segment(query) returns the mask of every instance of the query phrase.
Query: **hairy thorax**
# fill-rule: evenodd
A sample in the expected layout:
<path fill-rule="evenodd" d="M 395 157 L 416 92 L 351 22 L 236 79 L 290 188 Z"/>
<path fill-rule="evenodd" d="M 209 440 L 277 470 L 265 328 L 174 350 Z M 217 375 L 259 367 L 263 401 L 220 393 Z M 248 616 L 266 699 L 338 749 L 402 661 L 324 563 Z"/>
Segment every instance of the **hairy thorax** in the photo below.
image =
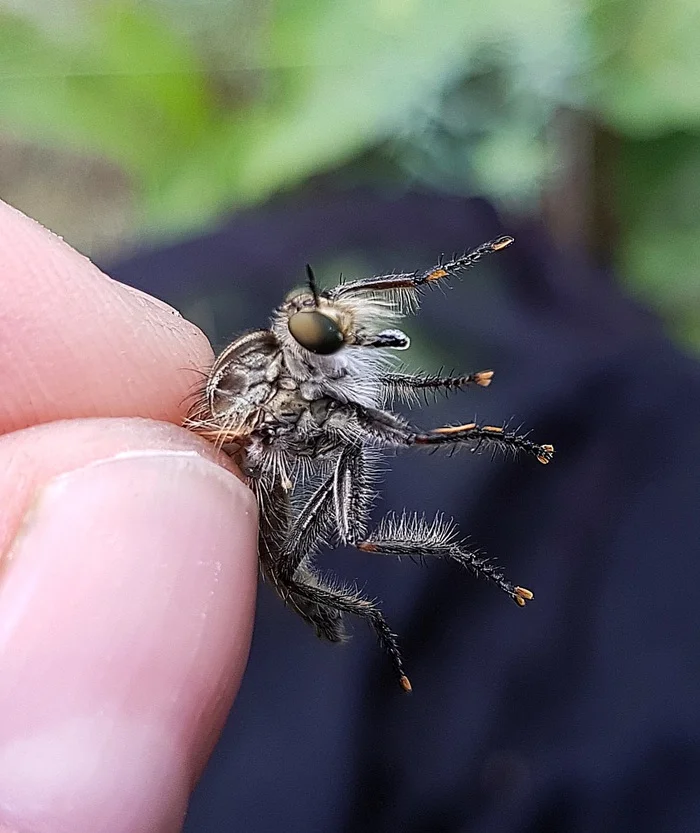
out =
<path fill-rule="evenodd" d="M 315 426 L 322 427 L 330 405 L 334 401 L 341 403 L 356 402 L 369 406 L 378 405 L 381 398 L 378 384 L 376 364 L 362 355 L 329 358 L 321 368 L 317 362 L 306 362 L 300 357 L 284 351 L 273 334 L 268 331 L 259 331 L 242 336 L 220 356 L 212 372 L 206 394 L 209 413 L 228 442 L 242 442 L 256 432 L 269 441 L 289 434 L 301 427 L 304 435 L 313 435 Z"/>

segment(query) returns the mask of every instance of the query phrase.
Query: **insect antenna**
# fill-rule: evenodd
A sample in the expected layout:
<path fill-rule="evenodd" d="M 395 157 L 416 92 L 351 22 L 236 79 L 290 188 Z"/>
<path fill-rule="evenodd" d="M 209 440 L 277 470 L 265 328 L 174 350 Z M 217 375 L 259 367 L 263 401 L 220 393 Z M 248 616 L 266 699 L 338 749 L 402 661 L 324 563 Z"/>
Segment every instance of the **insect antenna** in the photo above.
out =
<path fill-rule="evenodd" d="M 310 265 L 307 263 L 305 267 L 306 271 L 309 288 L 314 299 L 315 305 L 317 308 L 319 305 L 319 294 L 318 287 L 315 275 Z"/>

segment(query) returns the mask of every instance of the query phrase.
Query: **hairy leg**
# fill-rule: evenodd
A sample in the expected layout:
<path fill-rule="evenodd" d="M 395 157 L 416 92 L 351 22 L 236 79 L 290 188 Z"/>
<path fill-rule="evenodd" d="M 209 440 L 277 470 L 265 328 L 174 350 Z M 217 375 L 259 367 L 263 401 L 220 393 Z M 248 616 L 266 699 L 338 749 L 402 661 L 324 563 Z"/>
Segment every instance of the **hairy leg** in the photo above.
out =
<path fill-rule="evenodd" d="M 319 637 L 334 643 L 343 642 L 346 635 L 342 620 L 342 613 L 336 609 L 311 602 L 306 595 L 294 593 L 292 586 L 292 576 L 298 572 L 306 584 L 322 587 L 322 582 L 309 565 L 301 564 L 323 536 L 329 524 L 328 512 L 332 507 L 332 492 L 324 484 L 316 490 L 309 500 L 309 511 L 298 516 L 295 523 L 292 522 L 288 493 L 279 482 L 272 477 L 266 477 L 255 482 L 260 510 L 260 525 L 259 550 L 262 573 L 273 586 L 280 597 L 313 628 Z M 289 541 L 297 541 L 297 548 L 291 548 Z"/>
<path fill-rule="evenodd" d="M 387 373 L 381 379 L 381 383 L 390 397 L 398 397 L 404 401 L 412 402 L 417 400 L 417 394 L 421 393 L 427 398 L 428 394 L 449 393 L 460 390 L 471 385 L 486 387 L 490 385 L 494 374 L 492 370 L 486 370 L 458 376 L 444 376 L 440 374 L 426 375 L 398 373 Z"/>
<path fill-rule="evenodd" d="M 451 560 L 478 576 L 488 580 L 513 599 L 518 605 L 522 606 L 534 596 L 527 588 L 515 585 L 505 578 L 501 570 L 484 557 L 468 549 L 459 538 L 458 531 L 452 520 L 444 520 L 439 514 L 431 523 L 416 515 L 405 515 L 399 516 L 388 516 L 381 521 L 377 529 L 355 545 L 362 551 L 409 557 L 437 557 Z"/>
<path fill-rule="evenodd" d="M 483 244 L 470 251 L 449 260 L 441 259 L 437 265 L 427 271 L 385 275 L 362 279 L 342 284 L 327 292 L 328 296 L 334 299 L 358 293 L 390 291 L 398 289 L 418 289 L 422 287 L 456 275 L 474 265 L 484 257 L 507 247 L 513 242 L 513 237 L 503 236 Z"/>
<path fill-rule="evenodd" d="M 393 447 L 408 446 L 453 446 L 466 445 L 476 452 L 483 446 L 515 453 L 522 451 L 534 457 L 542 464 L 548 464 L 553 457 L 554 447 L 548 444 L 540 445 L 533 442 L 525 435 L 520 435 L 500 426 L 481 426 L 474 422 L 455 426 L 446 426 L 427 431 L 422 431 L 412 427 L 402 418 L 388 411 L 352 405 L 345 408 L 335 416 L 352 422 L 359 434 L 382 444 Z"/>
<path fill-rule="evenodd" d="M 376 530 L 366 535 L 367 513 L 355 514 L 354 507 L 359 505 L 365 508 L 369 500 L 361 493 L 369 489 L 368 480 L 363 471 L 363 456 L 360 448 L 357 454 L 340 459 L 336 475 L 343 462 L 346 467 L 346 471 L 335 478 L 341 483 L 353 484 L 348 490 L 336 490 L 337 511 L 339 518 L 338 524 L 343 530 L 343 540 L 363 551 L 412 557 L 437 557 L 451 560 L 495 585 L 521 606 L 534 597 L 530 590 L 513 584 L 505 578 L 501 570 L 484 557 L 470 550 L 460 538 L 457 528 L 452 520 L 446 520 L 439 515 L 430 523 L 414 514 L 390 515 L 382 520 Z"/>
<path fill-rule="evenodd" d="M 405 673 L 396 635 L 392 632 L 377 605 L 373 602 L 363 597 L 352 588 L 345 587 L 331 588 L 314 585 L 296 578 L 287 584 L 290 592 L 323 609 L 333 609 L 353 614 L 366 620 L 374 631 L 382 648 L 389 657 L 402 688 L 406 691 L 411 691 L 411 684 Z"/>
<path fill-rule="evenodd" d="M 265 504 L 261 552 L 265 572 L 282 598 L 315 628 L 318 635 L 333 642 L 342 641 L 345 635 L 342 623 L 342 613 L 351 613 L 365 619 L 375 632 L 381 646 L 389 657 L 404 690 L 409 691 L 411 687 L 404 670 L 396 638 L 376 605 L 349 587 L 328 587 L 305 561 L 310 553 L 329 532 L 335 522 L 341 540 L 347 540 L 343 530 L 350 531 L 350 521 L 360 529 L 366 528 L 366 515 L 369 503 L 368 475 L 363 464 L 362 447 L 350 445 L 343 449 L 332 474 L 316 488 L 302 509 L 293 520 L 289 520 L 289 503 L 285 490 L 268 482 L 260 490 L 265 496 Z M 357 490 L 359 482 L 366 483 L 365 488 Z"/>

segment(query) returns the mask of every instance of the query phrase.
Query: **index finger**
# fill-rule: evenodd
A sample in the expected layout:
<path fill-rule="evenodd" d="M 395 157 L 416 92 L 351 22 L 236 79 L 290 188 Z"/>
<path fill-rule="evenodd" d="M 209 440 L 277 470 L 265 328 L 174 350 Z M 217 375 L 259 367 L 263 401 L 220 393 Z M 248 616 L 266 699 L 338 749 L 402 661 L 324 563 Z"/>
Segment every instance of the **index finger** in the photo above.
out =
<path fill-rule="evenodd" d="M 92 263 L 44 228 L 8 205 L 0 203 L 0 434 L 57 419 L 109 416 L 138 416 L 180 423 L 187 409 L 186 398 L 196 383 L 197 373 L 211 364 L 211 349 L 204 334 L 169 306 L 108 278 Z"/>

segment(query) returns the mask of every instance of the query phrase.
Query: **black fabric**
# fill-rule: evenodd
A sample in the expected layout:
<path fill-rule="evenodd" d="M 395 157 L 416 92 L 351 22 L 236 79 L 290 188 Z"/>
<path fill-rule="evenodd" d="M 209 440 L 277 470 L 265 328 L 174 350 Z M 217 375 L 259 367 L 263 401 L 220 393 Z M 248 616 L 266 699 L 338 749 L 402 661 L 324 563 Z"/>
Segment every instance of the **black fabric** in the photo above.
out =
<path fill-rule="evenodd" d="M 669 343 L 654 319 L 624 297 L 610 275 L 587 264 L 578 254 L 556 252 L 536 223 L 504 228 L 488 204 L 417 193 L 394 199 L 364 191 L 340 194 L 314 193 L 238 215 L 215 233 L 109 267 L 115 277 L 189 309 L 196 294 L 214 296 L 217 339 L 263 322 L 287 289 L 303 281 L 303 264 L 311 261 L 323 285 L 337 279 L 323 270 L 348 252 L 361 253 L 365 273 L 430 265 L 441 251 L 459 250 L 507 232 L 517 243 L 469 274 L 450 291 L 429 293 L 414 331 L 428 348 L 460 372 L 491 368 L 497 372 L 489 390 L 465 391 L 413 416 L 425 427 L 457 420 L 524 423 L 537 441 L 554 443 L 558 454 L 550 466 L 486 456 L 406 453 L 389 460 L 377 514 L 401 507 L 454 515 L 471 540 L 505 566 L 509 578 L 534 590 L 536 599 L 522 611 L 493 589 L 447 564 L 413 565 L 385 557 L 349 552 L 325 555 L 323 563 L 381 599 L 389 622 L 399 634 L 415 694 L 403 696 L 368 631 L 355 622 L 353 641 L 339 648 L 323 644 L 263 586 L 249 668 L 226 730 L 191 804 L 187 832 L 304 833 L 579 833 L 700 831 L 698 576 L 700 437 L 700 370 Z"/>

